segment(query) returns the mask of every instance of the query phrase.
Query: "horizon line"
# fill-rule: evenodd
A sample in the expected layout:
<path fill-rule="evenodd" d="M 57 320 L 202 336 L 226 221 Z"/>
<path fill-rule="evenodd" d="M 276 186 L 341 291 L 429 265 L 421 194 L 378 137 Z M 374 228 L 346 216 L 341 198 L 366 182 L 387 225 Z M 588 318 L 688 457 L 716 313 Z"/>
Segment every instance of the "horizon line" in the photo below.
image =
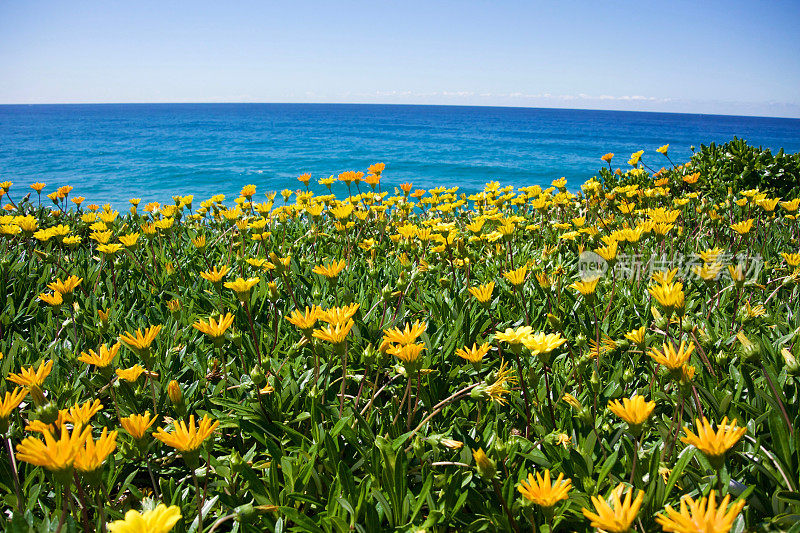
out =
<path fill-rule="evenodd" d="M 29 107 L 36 106 L 91 106 L 114 105 L 341 105 L 364 106 L 395 106 L 418 107 L 453 107 L 476 108 L 527 109 L 575 111 L 601 111 L 625 113 L 645 113 L 679 115 L 689 115 L 775 119 L 800 121 L 800 116 L 782 116 L 751 114 L 721 113 L 705 113 L 678 111 L 633 110 L 627 109 L 564 107 L 546 106 L 501 105 L 467 104 L 451 103 L 445 104 L 423 103 L 392 103 L 370 102 L 322 102 L 252 101 L 171 101 L 151 102 L 121 101 L 119 102 L 72 102 L 0 103 L 0 107 L 21 106 Z"/>

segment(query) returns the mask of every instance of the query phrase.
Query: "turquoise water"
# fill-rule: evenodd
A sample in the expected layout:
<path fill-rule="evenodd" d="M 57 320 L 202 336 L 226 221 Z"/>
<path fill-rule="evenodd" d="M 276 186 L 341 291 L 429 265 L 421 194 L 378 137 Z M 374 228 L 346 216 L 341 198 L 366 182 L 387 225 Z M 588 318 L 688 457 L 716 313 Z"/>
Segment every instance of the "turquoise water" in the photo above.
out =
<path fill-rule="evenodd" d="M 320 104 L 121 104 L 117 105 L 0 105 L 0 179 L 15 182 L 14 197 L 35 180 L 47 183 L 47 192 L 67 183 L 93 203 L 111 202 L 122 208 L 130 197 L 167 202 L 173 194 L 194 194 L 199 201 L 219 192 L 234 196 L 244 184 L 255 183 L 260 193 L 302 186 L 295 178 L 308 171 L 315 180 L 347 170 L 365 170 L 370 163 L 385 162 L 384 187 L 410 181 L 417 187 L 460 185 L 467 192 L 481 189 L 487 180 L 518 186 L 548 183 L 565 175 L 574 187 L 595 174 L 606 151 L 616 153 L 615 166 L 624 166 L 631 152 L 645 148 L 645 162 L 658 168 L 668 162 L 654 149 L 667 142 L 674 161 L 685 161 L 691 154 L 689 146 L 741 137 L 756 145 L 800 151 L 800 120 L 725 116 L 577 110 L 477 107 Z"/>

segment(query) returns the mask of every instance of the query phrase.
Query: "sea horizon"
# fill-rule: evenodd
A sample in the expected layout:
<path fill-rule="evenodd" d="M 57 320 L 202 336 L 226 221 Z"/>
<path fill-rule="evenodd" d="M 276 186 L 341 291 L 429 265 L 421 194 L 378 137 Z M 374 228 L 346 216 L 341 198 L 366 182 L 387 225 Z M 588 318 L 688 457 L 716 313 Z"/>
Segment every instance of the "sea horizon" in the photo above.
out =
<path fill-rule="evenodd" d="M 611 166 L 625 169 L 630 154 L 644 148 L 646 163 L 655 169 L 672 164 L 654 149 L 670 143 L 670 160 L 679 164 L 691 158 L 691 146 L 731 140 L 735 136 L 772 150 L 800 151 L 800 119 L 793 118 L 664 112 L 525 107 L 411 104 L 247 103 L 141 103 L 0 104 L 0 179 L 15 182 L 14 195 L 36 181 L 47 183 L 46 192 L 64 184 L 74 186 L 73 195 L 85 196 L 88 203 L 111 203 L 117 208 L 126 208 L 128 198 L 138 197 L 145 201 L 169 202 L 174 194 L 194 194 L 197 202 L 218 193 L 234 196 L 246 184 L 256 184 L 259 194 L 303 187 L 296 177 L 311 172 L 313 191 L 327 191 L 317 180 L 348 170 L 366 170 L 371 163 L 383 162 L 387 165 L 383 180 L 384 191 L 410 181 L 417 188 L 458 185 L 466 194 L 480 190 L 487 181 L 498 181 L 503 185 L 549 185 L 552 180 L 566 176 L 573 191 L 605 165 L 599 158 L 608 151 L 616 154 Z"/>
<path fill-rule="evenodd" d="M 259 101 L 161 101 L 155 102 L 133 101 L 116 101 L 112 102 L 45 102 L 13 103 L 0 103 L 0 107 L 62 106 L 166 106 L 171 105 L 180 106 L 203 105 L 278 105 L 337 106 L 374 106 L 466 108 L 490 108 L 532 110 L 589 111 L 597 111 L 635 114 L 639 113 L 671 115 L 691 115 L 717 117 L 748 118 L 758 118 L 800 121 L 800 117 L 753 114 L 719 113 L 700 113 L 677 111 L 636 110 L 625 109 L 542 106 L 483 105 L 450 103 L 446 104 L 434 103 L 361 102 L 323 102 Z"/>

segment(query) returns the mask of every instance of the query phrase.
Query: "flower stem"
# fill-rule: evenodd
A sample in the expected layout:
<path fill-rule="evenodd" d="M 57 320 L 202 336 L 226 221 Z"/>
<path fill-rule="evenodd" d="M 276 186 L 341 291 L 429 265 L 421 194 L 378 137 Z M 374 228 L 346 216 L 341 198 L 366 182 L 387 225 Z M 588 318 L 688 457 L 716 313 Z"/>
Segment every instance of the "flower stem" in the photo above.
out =
<path fill-rule="evenodd" d="M 519 528 L 508 507 L 506 502 L 501 493 L 499 485 L 497 481 L 493 479 L 492 484 L 494 491 L 502 506 L 507 516 L 512 527 L 516 533 L 520 533 Z"/>
<path fill-rule="evenodd" d="M 22 513 L 23 509 L 23 505 L 21 496 L 18 472 L 15 458 L 12 447 L 11 441 L 8 437 L 5 441 L 6 447 L 9 454 L 9 458 L 10 462 L 17 502 L 17 511 Z"/>

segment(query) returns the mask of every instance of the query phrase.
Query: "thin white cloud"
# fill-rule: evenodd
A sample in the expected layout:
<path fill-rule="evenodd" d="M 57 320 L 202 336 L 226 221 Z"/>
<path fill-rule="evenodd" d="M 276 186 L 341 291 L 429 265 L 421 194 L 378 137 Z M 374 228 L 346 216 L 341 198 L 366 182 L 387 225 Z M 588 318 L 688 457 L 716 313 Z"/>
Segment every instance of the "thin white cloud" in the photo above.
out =
<path fill-rule="evenodd" d="M 432 98 L 440 97 L 447 98 L 464 98 L 499 99 L 542 100 L 565 101 L 616 101 L 639 102 L 668 102 L 674 100 L 670 98 L 663 98 L 641 95 L 610 95 L 606 94 L 594 95 L 584 93 L 555 95 L 550 93 L 542 93 L 530 94 L 518 91 L 506 93 L 496 93 L 486 92 L 478 93 L 471 91 L 448 91 L 418 92 L 405 90 L 401 91 L 396 90 L 382 91 L 378 90 L 372 93 L 366 93 L 359 95 L 349 93 L 348 96 L 376 97 Z"/>

